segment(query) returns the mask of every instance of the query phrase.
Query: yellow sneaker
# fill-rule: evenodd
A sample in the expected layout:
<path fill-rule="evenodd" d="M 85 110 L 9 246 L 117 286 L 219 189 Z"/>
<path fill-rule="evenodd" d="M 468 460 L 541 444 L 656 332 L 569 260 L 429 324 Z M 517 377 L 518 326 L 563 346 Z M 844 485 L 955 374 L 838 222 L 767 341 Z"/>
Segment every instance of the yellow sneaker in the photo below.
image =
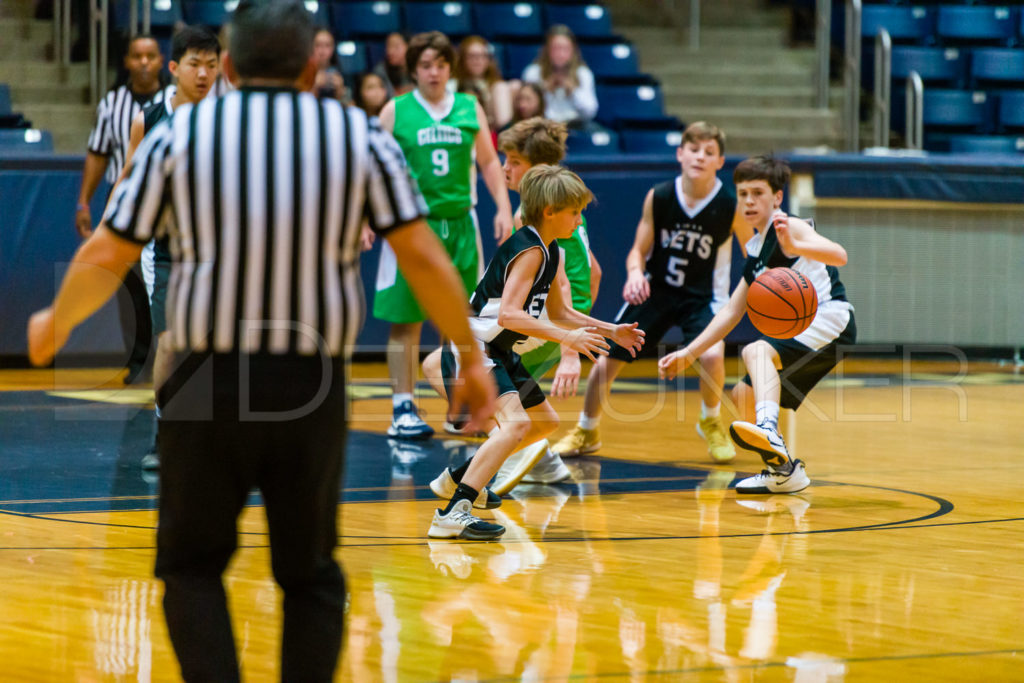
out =
<path fill-rule="evenodd" d="M 578 456 L 593 453 L 600 449 L 601 445 L 597 428 L 590 430 L 584 429 L 577 424 L 569 433 L 551 447 L 554 452 L 562 457 Z"/>
<path fill-rule="evenodd" d="M 708 453 L 715 462 L 729 462 L 735 457 L 735 449 L 731 441 L 727 436 L 718 416 L 714 416 L 700 419 L 697 424 L 697 432 L 708 443 Z"/>

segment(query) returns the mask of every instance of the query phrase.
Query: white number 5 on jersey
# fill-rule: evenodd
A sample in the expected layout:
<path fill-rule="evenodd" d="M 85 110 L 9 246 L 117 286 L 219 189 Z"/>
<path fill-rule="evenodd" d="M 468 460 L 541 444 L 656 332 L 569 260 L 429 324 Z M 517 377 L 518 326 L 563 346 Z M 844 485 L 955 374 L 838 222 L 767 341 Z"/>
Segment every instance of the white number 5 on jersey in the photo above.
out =
<path fill-rule="evenodd" d="M 683 270 L 688 263 L 687 259 L 670 255 L 667 262 L 667 266 L 666 283 L 674 287 L 682 287 L 685 279 L 685 271 Z"/>

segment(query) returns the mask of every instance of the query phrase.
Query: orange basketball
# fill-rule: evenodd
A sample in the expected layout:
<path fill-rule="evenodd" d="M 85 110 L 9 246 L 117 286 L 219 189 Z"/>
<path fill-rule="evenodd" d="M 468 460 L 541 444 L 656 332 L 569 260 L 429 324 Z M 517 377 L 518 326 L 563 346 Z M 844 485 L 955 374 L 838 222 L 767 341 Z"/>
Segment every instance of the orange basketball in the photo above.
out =
<path fill-rule="evenodd" d="M 769 269 L 758 276 L 749 288 L 747 296 L 747 313 L 752 323 L 761 333 L 774 338 L 786 339 L 794 337 L 807 329 L 813 321 L 817 311 L 817 296 L 813 284 L 802 274 L 789 268 L 780 267 Z"/>

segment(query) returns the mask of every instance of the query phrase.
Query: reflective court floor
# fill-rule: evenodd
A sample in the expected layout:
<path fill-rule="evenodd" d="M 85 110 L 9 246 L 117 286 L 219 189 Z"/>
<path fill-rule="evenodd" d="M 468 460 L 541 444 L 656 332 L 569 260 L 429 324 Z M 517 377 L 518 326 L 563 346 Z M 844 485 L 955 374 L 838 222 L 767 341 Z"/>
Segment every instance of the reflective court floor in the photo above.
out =
<path fill-rule="evenodd" d="M 694 381 L 659 384 L 651 361 L 636 363 L 616 386 L 601 426 L 603 447 L 596 455 L 567 460 L 575 479 L 559 485 L 520 485 L 493 511 L 481 512 L 509 529 L 498 543 L 431 541 L 425 536 L 436 501 L 426 486 L 444 465 L 461 463 L 480 442 L 442 437 L 420 443 L 400 443 L 385 436 L 390 416 L 386 371 L 381 364 L 353 368 L 353 412 L 337 554 L 351 585 L 347 641 L 338 681 L 882 681 L 1024 681 L 1024 377 L 1010 365 L 853 361 L 814 391 L 798 418 L 796 452 L 806 463 L 812 486 L 800 494 L 738 497 L 730 485 L 762 467 L 756 455 L 741 452 L 729 466 L 713 466 L 694 428 L 700 402 Z M 152 578 L 158 481 L 139 464 L 153 437 L 151 390 L 121 387 L 113 369 L 0 372 L 0 678 L 5 681 L 173 681 L 179 679 L 160 610 L 161 584 Z M 239 520 L 239 550 L 226 576 L 244 679 L 276 681 L 281 594 L 270 576 L 266 529 L 258 494 Z M 444 406 L 424 393 L 420 401 L 427 420 L 439 429 Z M 576 419 L 582 400 L 553 400 L 567 428 Z"/>

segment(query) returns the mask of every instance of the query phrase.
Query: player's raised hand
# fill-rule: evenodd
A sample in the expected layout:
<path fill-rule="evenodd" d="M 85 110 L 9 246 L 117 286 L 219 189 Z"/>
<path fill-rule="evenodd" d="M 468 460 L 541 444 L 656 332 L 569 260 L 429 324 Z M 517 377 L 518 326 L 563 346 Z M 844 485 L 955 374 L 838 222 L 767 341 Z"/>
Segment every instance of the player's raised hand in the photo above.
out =
<path fill-rule="evenodd" d="M 48 307 L 37 312 L 30 317 L 27 330 L 28 344 L 28 354 L 31 364 L 35 366 L 43 366 L 49 364 L 53 359 L 58 351 L 65 345 L 70 334 L 70 330 L 60 329 L 55 323 L 53 308 Z"/>
<path fill-rule="evenodd" d="M 552 383 L 551 395 L 558 398 L 567 398 L 576 394 L 581 371 L 581 366 L 578 353 L 563 352 Z"/>
<path fill-rule="evenodd" d="M 637 305 L 644 302 L 650 296 L 650 285 L 644 273 L 634 269 L 628 273 L 626 282 L 623 289 L 623 298 L 628 304 Z"/>
<path fill-rule="evenodd" d="M 771 221 L 775 228 L 776 234 L 779 244 L 783 251 L 790 254 L 794 253 L 795 245 L 793 241 L 793 236 L 789 228 L 789 215 L 780 210 L 776 210 L 772 215 Z"/>
<path fill-rule="evenodd" d="M 663 379 L 673 379 L 691 365 L 693 361 L 686 348 L 684 348 L 664 356 L 658 361 L 659 377 Z"/>
<path fill-rule="evenodd" d="M 495 216 L 494 221 L 494 236 L 496 241 L 499 246 L 511 236 L 514 227 L 511 215 L 504 215 L 504 212 L 498 211 Z"/>
<path fill-rule="evenodd" d="M 610 346 L 603 336 L 596 332 L 596 327 L 583 327 L 570 331 L 562 341 L 563 344 L 576 351 L 587 356 L 591 360 L 596 362 L 596 355 L 607 356 Z"/>
<path fill-rule="evenodd" d="M 637 321 L 632 323 L 616 325 L 610 338 L 618 345 L 629 351 L 634 359 L 642 346 L 645 340 L 645 332 L 639 329 Z"/>

